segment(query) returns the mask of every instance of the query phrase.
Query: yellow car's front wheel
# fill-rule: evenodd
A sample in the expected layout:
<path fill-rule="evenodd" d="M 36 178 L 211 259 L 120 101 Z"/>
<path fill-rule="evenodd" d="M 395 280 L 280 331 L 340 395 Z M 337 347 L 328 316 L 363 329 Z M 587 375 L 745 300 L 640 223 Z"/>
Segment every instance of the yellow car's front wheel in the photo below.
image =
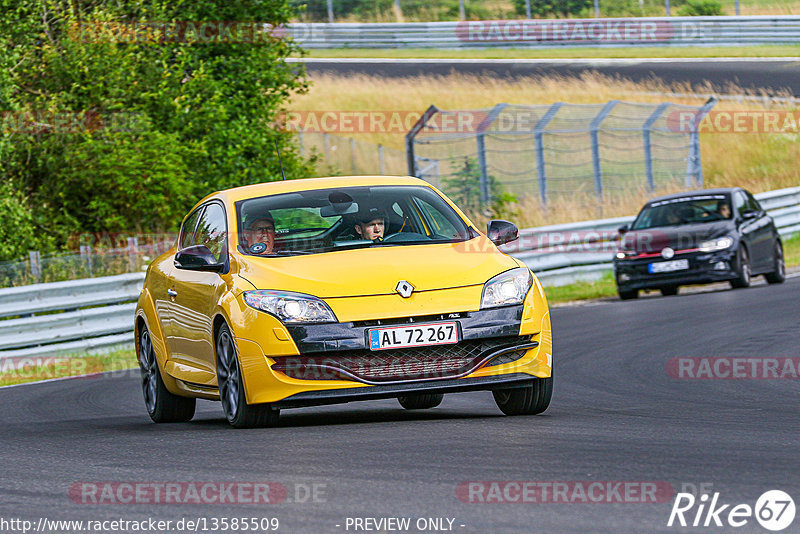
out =
<path fill-rule="evenodd" d="M 241 371 L 232 335 L 227 325 L 222 324 L 216 336 L 216 368 L 220 398 L 226 418 L 231 425 L 237 428 L 263 427 L 276 425 L 279 419 L 280 410 L 269 404 L 247 404 Z"/>
<path fill-rule="evenodd" d="M 538 378 L 534 380 L 528 385 L 521 387 L 494 390 L 493 394 L 497 405 L 504 414 L 509 415 L 533 415 L 541 413 L 545 411 L 549 405 L 552 396 L 553 386 L 553 376 L 546 378 Z"/>

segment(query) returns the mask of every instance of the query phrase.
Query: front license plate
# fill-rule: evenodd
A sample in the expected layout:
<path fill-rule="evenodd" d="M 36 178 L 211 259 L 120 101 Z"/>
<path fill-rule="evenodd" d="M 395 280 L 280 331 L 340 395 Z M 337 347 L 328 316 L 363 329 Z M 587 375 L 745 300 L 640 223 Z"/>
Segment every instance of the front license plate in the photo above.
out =
<path fill-rule="evenodd" d="M 656 273 L 669 272 L 689 269 L 689 261 L 685 258 L 680 260 L 676 260 L 654 263 L 649 263 L 649 273 Z"/>
<path fill-rule="evenodd" d="M 369 331 L 369 350 L 382 350 L 395 348 L 450 344 L 458 342 L 458 330 L 456 321 L 447 323 L 423 324 L 408 326 L 373 329 Z"/>

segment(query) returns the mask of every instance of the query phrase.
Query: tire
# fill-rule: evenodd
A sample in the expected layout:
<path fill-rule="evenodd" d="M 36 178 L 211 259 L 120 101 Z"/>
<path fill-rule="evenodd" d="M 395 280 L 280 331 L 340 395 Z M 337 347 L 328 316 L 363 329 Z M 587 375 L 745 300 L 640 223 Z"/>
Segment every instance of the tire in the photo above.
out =
<path fill-rule="evenodd" d="M 678 294 L 679 288 L 678 286 L 669 286 L 665 287 L 661 287 L 660 290 L 662 296 L 674 296 Z"/>
<path fill-rule="evenodd" d="M 639 294 L 639 290 L 633 290 L 623 291 L 618 288 L 618 293 L 621 300 L 630 300 L 638 298 Z"/>
<path fill-rule="evenodd" d="M 546 378 L 539 378 L 535 379 L 528 385 L 524 387 L 494 390 L 493 395 L 498 408 L 506 415 L 534 415 L 544 412 L 548 407 L 552 396 L 553 386 L 553 376 Z"/>
<path fill-rule="evenodd" d="M 139 363 L 142 381 L 142 389 L 146 408 L 151 419 L 156 423 L 164 423 L 187 422 L 191 420 L 195 412 L 196 399 L 178 396 L 168 391 L 163 381 L 147 328 L 142 326 L 139 341 Z"/>
<path fill-rule="evenodd" d="M 746 288 L 750 286 L 751 280 L 751 270 L 748 251 L 745 247 L 741 247 L 737 256 L 738 257 L 737 264 L 737 278 L 733 279 L 730 283 L 733 288 Z"/>
<path fill-rule="evenodd" d="M 773 272 L 765 274 L 765 278 L 769 284 L 779 284 L 784 282 L 786 278 L 785 271 L 785 263 L 782 246 L 780 242 L 776 242 L 775 247 L 775 269 Z"/>
<path fill-rule="evenodd" d="M 280 410 L 269 404 L 247 404 L 241 371 L 232 335 L 227 325 L 223 324 L 217 332 L 215 345 L 216 351 L 216 369 L 221 402 L 227 420 L 234 428 L 249 428 L 275 426 L 279 419 Z"/>
<path fill-rule="evenodd" d="M 441 404 L 444 396 L 443 394 L 413 394 L 405 396 L 399 396 L 398 400 L 401 406 L 407 410 L 428 409 L 436 407 Z"/>

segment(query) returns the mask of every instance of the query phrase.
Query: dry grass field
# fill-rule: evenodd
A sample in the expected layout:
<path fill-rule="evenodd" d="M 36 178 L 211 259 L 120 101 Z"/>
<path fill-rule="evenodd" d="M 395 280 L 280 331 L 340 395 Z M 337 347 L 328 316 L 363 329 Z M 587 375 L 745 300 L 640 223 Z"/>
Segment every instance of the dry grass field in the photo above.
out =
<path fill-rule="evenodd" d="M 292 111 L 309 110 L 375 111 L 379 110 L 422 111 L 432 104 L 442 109 L 458 110 L 488 108 L 502 102 L 518 104 L 548 104 L 558 101 L 573 103 L 601 103 L 614 99 L 633 102 L 659 103 L 665 101 L 694 105 L 702 104 L 705 98 L 669 97 L 668 93 L 711 94 L 711 87 L 667 86 L 657 82 L 636 83 L 591 73 L 577 78 L 524 78 L 509 80 L 452 74 L 444 77 L 425 77 L 401 79 L 388 79 L 366 76 L 343 78 L 331 75 L 315 75 L 309 93 L 295 97 L 290 106 Z M 705 183 L 707 187 L 741 186 L 756 192 L 800 185 L 800 133 L 701 133 L 701 149 Z M 643 188 L 607 199 L 601 210 L 597 210 L 593 195 L 578 195 L 552 202 L 544 210 L 536 198 L 521 199 L 520 206 L 513 206 L 518 224 L 522 227 L 633 214 L 650 194 Z M 720 100 L 714 111 L 796 111 L 796 109 L 760 100 Z M 399 150 L 404 148 L 403 133 L 363 133 L 352 135 L 357 140 Z"/>

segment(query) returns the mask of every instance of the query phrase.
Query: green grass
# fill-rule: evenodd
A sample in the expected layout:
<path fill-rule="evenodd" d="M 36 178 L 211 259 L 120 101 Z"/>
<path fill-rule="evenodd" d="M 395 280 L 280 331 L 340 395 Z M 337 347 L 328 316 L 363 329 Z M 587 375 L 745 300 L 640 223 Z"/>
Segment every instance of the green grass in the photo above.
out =
<path fill-rule="evenodd" d="M 612 274 L 609 272 L 604 275 L 602 279 L 595 282 L 579 282 L 567 285 L 548 287 L 545 283 L 545 292 L 549 304 L 555 304 L 568 302 L 572 301 L 615 297 L 617 293 L 615 282 Z"/>
<path fill-rule="evenodd" d="M 783 241 L 785 262 L 788 267 L 800 265 L 800 234 L 796 235 Z"/>
<path fill-rule="evenodd" d="M 559 58 L 647 58 L 651 57 L 666 58 L 711 57 L 800 57 L 800 46 L 784 45 L 764 45 L 762 46 L 734 47 L 655 47 L 629 48 L 595 48 L 581 47 L 534 49 L 521 48 L 497 49 L 359 49 L 355 48 L 320 50 L 308 50 L 307 58 L 425 58 L 504 59 L 534 58 L 538 59 Z"/>
<path fill-rule="evenodd" d="M 73 376 L 77 376 L 110 371 L 120 371 L 137 367 L 137 360 L 133 349 L 116 351 L 98 355 L 83 355 L 74 354 L 54 357 L 32 358 L 28 361 L 16 364 L 5 360 L 0 362 L 0 386 L 5 386 Z"/>

